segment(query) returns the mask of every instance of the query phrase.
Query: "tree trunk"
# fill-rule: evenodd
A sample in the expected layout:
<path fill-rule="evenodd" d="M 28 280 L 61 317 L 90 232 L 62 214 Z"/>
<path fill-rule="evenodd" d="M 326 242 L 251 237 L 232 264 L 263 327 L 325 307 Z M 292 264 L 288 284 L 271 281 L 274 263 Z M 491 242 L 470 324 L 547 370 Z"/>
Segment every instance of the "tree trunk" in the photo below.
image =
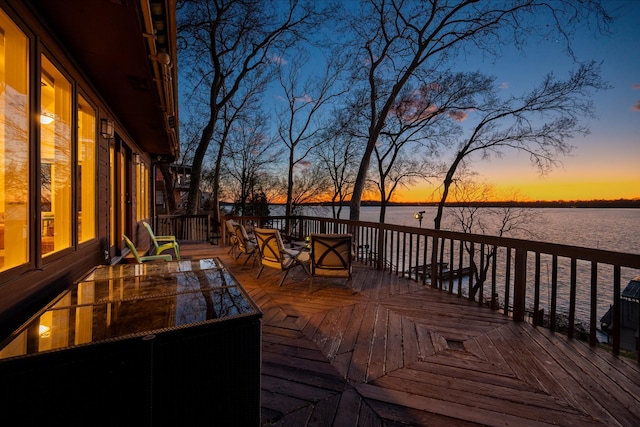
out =
<path fill-rule="evenodd" d="M 171 172 L 170 164 L 165 162 L 157 163 L 157 166 L 161 173 L 163 178 L 164 186 L 164 195 L 166 207 L 166 214 L 173 214 L 176 210 L 176 206 L 174 194 L 174 184 L 175 180 Z"/>
<path fill-rule="evenodd" d="M 199 207 L 199 199 L 200 195 L 199 190 L 199 185 L 201 180 L 203 160 L 213 135 L 213 125 L 216 121 L 214 113 L 203 130 L 200 141 L 194 155 L 191 172 L 188 200 L 186 212 L 189 215 L 193 215 L 197 214 Z"/>
<path fill-rule="evenodd" d="M 359 167 L 350 202 L 350 220 L 358 221 L 360 217 L 360 208 L 362 196 L 364 189 L 371 158 L 379 132 L 370 131 L 370 134 L 366 149 Z"/>

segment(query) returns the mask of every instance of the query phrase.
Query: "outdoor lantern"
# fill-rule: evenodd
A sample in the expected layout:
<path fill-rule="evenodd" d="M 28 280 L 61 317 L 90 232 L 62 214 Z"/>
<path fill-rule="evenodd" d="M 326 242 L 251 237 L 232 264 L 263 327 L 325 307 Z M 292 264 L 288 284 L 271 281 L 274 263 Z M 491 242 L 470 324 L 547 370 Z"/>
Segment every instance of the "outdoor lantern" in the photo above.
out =
<path fill-rule="evenodd" d="M 114 122 L 108 119 L 104 118 L 101 121 L 100 132 L 101 136 L 107 139 L 112 139 L 114 135 Z"/>
<path fill-rule="evenodd" d="M 414 218 L 418 220 L 419 222 L 419 226 L 421 227 L 422 220 L 423 218 L 423 214 L 426 212 L 424 211 L 420 211 L 414 214 Z"/>

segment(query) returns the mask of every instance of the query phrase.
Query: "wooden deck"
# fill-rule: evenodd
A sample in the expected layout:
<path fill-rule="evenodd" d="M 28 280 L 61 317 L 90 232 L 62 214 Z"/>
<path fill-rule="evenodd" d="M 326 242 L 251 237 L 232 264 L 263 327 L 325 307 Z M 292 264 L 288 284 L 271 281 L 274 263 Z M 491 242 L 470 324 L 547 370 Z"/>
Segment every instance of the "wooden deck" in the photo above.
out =
<path fill-rule="evenodd" d="M 181 254 L 194 258 L 219 256 L 263 311 L 262 379 L 261 384 L 262 425 L 300 426 L 317 425 L 351 426 L 448 425 L 540 426 L 545 425 L 580 426 L 640 426 L 640 367 L 637 362 L 615 357 L 607 352 L 524 323 L 516 323 L 501 315 L 443 292 L 424 287 L 413 281 L 373 270 L 357 263 L 354 267 L 353 292 L 338 280 L 315 280 L 312 292 L 301 268 L 293 269 L 282 286 L 278 287 L 279 272 L 265 269 L 258 282 L 255 278 L 259 267 L 250 261 L 244 266 L 244 255 L 237 261 L 227 253 L 228 248 L 218 246 L 181 244 Z"/>

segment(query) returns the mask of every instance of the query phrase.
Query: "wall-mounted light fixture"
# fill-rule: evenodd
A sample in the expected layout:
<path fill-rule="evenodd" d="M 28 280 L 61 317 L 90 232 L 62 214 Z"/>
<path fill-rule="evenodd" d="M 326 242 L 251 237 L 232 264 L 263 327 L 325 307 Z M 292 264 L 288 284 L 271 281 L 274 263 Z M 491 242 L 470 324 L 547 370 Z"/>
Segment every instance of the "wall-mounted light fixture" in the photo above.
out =
<path fill-rule="evenodd" d="M 141 163 L 141 159 L 139 154 L 138 153 L 134 153 L 133 156 L 133 162 L 135 165 L 139 165 Z"/>
<path fill-rule="evenodd" d="M 421 224 L 423 219 L 423 214 L 426 212 L 424 211 L 420 211 L 414 214 L 414 218 L 418 220 L 419 221 L 419 225 L 421 228 Z"/>
<path fill-rule="evenodd" d="M 107 139 L 112 139 L 114 136 L 114 122 L 108 119 L 104 118 L 101 121 L 100 132 L 101 136 Z"/>

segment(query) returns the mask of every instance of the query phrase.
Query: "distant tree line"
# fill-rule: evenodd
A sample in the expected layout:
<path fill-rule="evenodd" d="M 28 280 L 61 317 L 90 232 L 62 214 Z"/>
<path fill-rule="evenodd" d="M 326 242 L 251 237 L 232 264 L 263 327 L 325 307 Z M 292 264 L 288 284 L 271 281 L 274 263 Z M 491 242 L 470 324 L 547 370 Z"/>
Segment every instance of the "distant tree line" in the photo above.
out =
<path fill-rule="evenodd" d="M 640 199 L 619 199 L 617 200 L 583 200 L 569 201 L 565 200 L 549 201 L 522 201 L 518 200 L 510 201 L 479 201 L 447 202 L 446 207 L 461 207 L 465 206 L 486 207 L 517 207 L 540 208 L 640 208 Z M 438 206 L 438 202 L 426 202 L 422 203 L 410 202 L 390 202 L 387 206 Z M 370 201 L 366 200 L 361 202 L 361 206 L 380 206 L 380 201 Z M 309 206 L 331 206 L 332 202 L 319 202 L 306 204 Z"/>

